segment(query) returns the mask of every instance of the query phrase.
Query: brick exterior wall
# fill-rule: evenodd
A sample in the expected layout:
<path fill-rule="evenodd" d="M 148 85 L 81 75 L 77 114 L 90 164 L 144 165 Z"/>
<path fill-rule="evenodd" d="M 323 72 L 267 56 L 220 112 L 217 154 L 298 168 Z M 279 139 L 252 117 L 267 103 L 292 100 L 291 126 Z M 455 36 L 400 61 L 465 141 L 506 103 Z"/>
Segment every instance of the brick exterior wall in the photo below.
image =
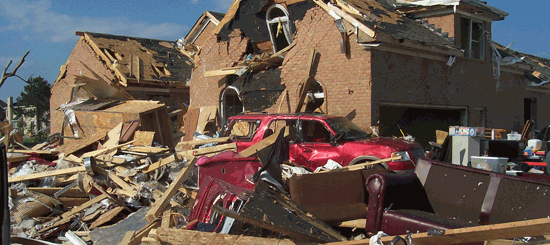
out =
<path fill-rule="evenodd" d="M 112 81 L 116 79 L 114 74 L 104 63 L 101 59 L 86 42 L 83 38 L 80 38 L 67 61 L 67 70 L 65 76 L 53 85 L 51 91 L 52 95 L 50 99 L 50 112 L 51 134 L 61 132 L 61 126 L 63 122 L 63 112 L 55 110 L 62 104 L 69 102 L 71 98 L 72 89 L 71 85 L 75 85 L 75 75 L 81 75 L 94 78 L 94 74 L 87 69 L 86 66 L 100 76 L 104 81 Z M 150 100 L 155 100 L 165 104 L 172 110 L 179 109 L 178 100 L 182 103 L 189 104 L 189 92 L 187 91 L 170 93 L 138 91 L 128 91 L 135 99 Z"/>
<path fill-rule="evenodd" d="M 460 24 L 457 28 L 455 25 L 455 14 L 447 14 L 445 15 L 435 16 L 424 18 L 423 19 L 423 20 L 427 20 L 429 24 L 433 24 L 436 28 L 441 28 L 442 33 L 449 33 L 449 37 L 455 37 L 455 27 L 458 31 L 460 27 Z"/>
<path fill-rule="evenodd" d="M 78 41 L 67 61 L 67 70 L 65 76 L 53 85 L 51 91 L 52 95 L 50 99 L 50 110 L 51 134 L 60 132 L 63 118 L 63 113 L 56 110 L 61 104 L 69 102 L 71 98 L 72 89 L 70 86 L 75 84 L 75 75 L 81 75 L 93 78 L 95 76 L 83 65 L 85 65 L 99 75 L 103 79 L 106 81 L 110 81 L 115 79 L 113 72 L 106 67 L 104 63 L 100 61 L 100 59 L 82 37 Z"/>
<path fill-rule="evenodd" d="M 351 56 L 348 60 L 345 54 L 340 53 L 340 34 L 331 16 L 319 7 L 309 9 L 303 20 L 295 22 L 296 28 L 295 45 L 287 54 L 280 69 L 282 82 L 288 90 L 292 110 L 296 108 L 297 96 L 300 83 L 307 77 L 308 62 L 312 47 L 316 49 L 317 57 L 315 78 L 323 87 L 325 94 L 325 102 L 328 106 L 328 113 L 336 115 L 353 115 L 354 121 L 364 126 L 370 125 L 370 54 L 354 43 L 355 36 L 351 36 Z M 204 71 L 215 70 L 231 66 L 246 55 L 246 48 L 250 39 L 239 36 L 241 32 L 237 30 L 232 33 L 230 42 L 216 42 L 216 38 L 210 38 L 202 50 L 191 80 L 191 107 L 219 105 L 220 92 L 225 88 L 225 77 L 203 78 Z M 282 96 L 275 105 L 265 111 L 276 112 Z M 282 112 L 287 112 L 287 107 L 283 106 Z M 352 100 L 356 103 L 348 103 Z"/>
<path fill-rule="evenodd" d="M 475 108 L 484 108 L 486 115 L 485 119 L 487 127 L 502 128 L 520 131 L 523 126 L 523 98 L 533 98 L 537 99 L 537 126 L 550 125 L 550 115 L 543 113 L 549 109 L 550 104 L 544 102 L 547 94 L 524 91 L 526 83 L 524 75 L 502 72 L 498 90 L 497 81 L 492 74 L 491 51 L 489 45 L 485 45 L 487 62 L 468 58 L 458 58 L 452 67 L 446 66 L 446 62 L 377 50 L 364 50 L 362 46 L 355 43 L 355 35 L 350 36 L 351 54 L 349 58 L 340 52 L 340 34 L 331 17 L 318 6 L 308 10 L 303 20 L 296 22 L 295 46 L 288 52 L 281 67 L 281 80 L 288 90 L 291 108 L 295 109 L 299 85 L 307 75 L 308 61 L 311 50 L 315 48 L 317 55 L 314 78 L 322 84 L 329 114 L 351 116 L 354 122 L 363 127 L 374 125 L 380 119 L 380 104 L 391 103 L 440 106 L 457 106 L 467 108 L 468 123 L 481 121 L 480 115 L 475 113 Z M 204 72 L 232 66 L 246 55 L 249 39 L 242 37 L 240 30 L 234 30 L 230 42 L 217 42 L 215 38 L 210 38 L 202 50 L 191 80 L 191 107 L 210 106 L 219 106 L 220 93 L 225 87 L 226 80 L 223 76 L 207 78 L 202 77 Z M 455 15 L 439 17 L 436 27 L 452 35 Z M 266 112 L 276 112 L 282 96 Z M 287 112 L 286 101 L 282 107 L 281 112 Z M 491 30 L 491 25 L 486 23 L 487 30 Z"/>
<path fill-rule="evenodd" d="M 198 46 L 201 47 L 208 37 L 212 36 L 208 34 L 210 34 L 215 29 L 216 25 L 210 21 L 207 25 L 199 35 L 195 41 L 193 43 Z"/>

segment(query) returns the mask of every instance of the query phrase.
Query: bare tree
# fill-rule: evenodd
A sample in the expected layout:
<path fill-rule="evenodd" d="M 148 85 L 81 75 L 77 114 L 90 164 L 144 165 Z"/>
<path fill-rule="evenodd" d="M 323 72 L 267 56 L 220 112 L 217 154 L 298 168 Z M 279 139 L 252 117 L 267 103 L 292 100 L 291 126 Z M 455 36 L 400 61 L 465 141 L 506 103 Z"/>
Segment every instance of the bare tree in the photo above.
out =
<path fill-rule="evenodd" d="M 26 57 L 29 53 L 31 51 L 27 51 L 23 57 L 21 59 L 19 63 L 14 69 L 12 72 L 7 73 L 7 71 L 12 62 L 12 60 L 9 61 L 2 74 L 2 76 L 0 82 L 0 89 L 1 87 L 7 78 L 14 76 L 19 78 L 25 82 L 27 82 L 26 80 L 17 75 L 16 74 L 17 71 L 24 62 Z"/>

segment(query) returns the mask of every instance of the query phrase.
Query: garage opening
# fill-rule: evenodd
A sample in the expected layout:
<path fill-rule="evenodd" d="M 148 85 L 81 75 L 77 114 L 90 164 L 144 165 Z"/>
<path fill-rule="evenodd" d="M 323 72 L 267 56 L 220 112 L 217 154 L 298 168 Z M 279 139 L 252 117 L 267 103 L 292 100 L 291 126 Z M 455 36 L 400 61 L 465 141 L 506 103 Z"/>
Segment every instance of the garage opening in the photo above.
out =
<path fill-rule="evenodd" d="M 436 130 L 448 131 L 449 126 L 463 125 L 467 125 L 467 112 L 466 108 L 420 108 L 408 107 L 386 106 L 380 106 L 380 132 L 382 136 L 393 136 L 402 137 L 401 129 L 405 135 L 410 134 L 427 150 L 430 141 L 435 141 L 436 137 Z"/>

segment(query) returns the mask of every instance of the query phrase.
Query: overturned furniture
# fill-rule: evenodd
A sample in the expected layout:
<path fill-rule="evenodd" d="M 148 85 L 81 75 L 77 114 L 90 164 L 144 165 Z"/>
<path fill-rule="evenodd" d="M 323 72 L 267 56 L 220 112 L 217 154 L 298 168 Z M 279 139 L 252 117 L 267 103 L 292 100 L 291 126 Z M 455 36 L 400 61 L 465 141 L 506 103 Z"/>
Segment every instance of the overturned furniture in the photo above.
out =
<path fill-rule="evenodd" d="M 547 207 L 550 202 L 550 198 L 547 194 L 550 189 L 550 183 L 544 182 L 482 170 L 422 159 L 418 164 L 415 170 L 399 174 L 393 173 L 374 173 L 366 180 L 366 189 L 369 195 L 366 231 L 373 233 L 383 231 L 390 235 L 397 235 L 420 232 L 426 232 L 432 229 L 448 229 L 461 227 L 502 223 L 549 217 L 550 211 Z"/>

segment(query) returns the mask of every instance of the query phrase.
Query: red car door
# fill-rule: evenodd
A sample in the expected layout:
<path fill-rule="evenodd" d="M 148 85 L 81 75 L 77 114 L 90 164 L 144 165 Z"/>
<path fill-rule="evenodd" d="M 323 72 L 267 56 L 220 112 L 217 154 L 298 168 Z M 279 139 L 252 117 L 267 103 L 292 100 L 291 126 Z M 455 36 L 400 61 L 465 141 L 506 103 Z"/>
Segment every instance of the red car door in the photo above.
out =
<path fill-rule="evenodd" d="M 329 159 L 341 163 L 343 159 L 343 146 L 339 145 L 331 145 L 330 143 L 331 133 L 324 124 L 322 120 L 315 120 L 301 119 L 301 129 L 296 133 L 301 135 L 301 139 L 299 138 L 297 143 L 290 145 L 290 160 L 294 162 L 314 170 L 318 167 L 324 166 Z"/>

